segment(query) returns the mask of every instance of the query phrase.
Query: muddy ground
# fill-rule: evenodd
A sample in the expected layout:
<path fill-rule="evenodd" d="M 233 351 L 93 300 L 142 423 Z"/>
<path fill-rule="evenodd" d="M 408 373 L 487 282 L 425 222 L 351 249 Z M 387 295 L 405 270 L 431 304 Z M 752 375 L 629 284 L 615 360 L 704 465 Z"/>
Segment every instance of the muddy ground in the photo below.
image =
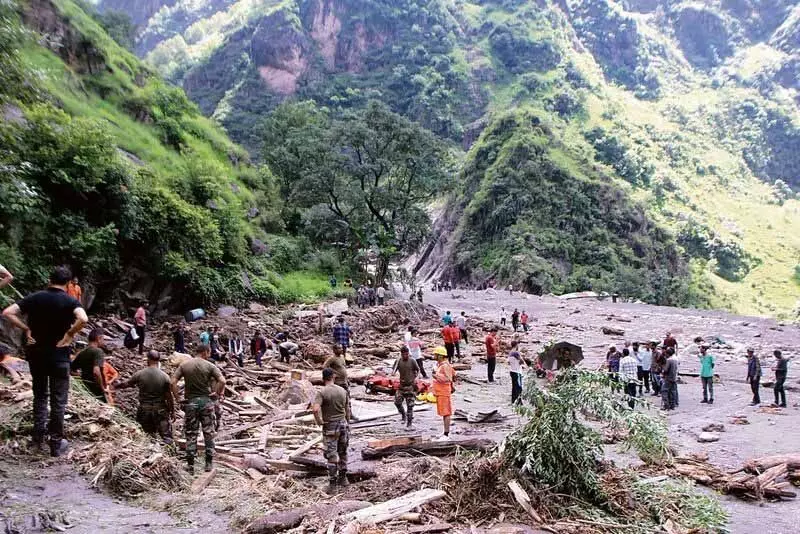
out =
<path fill-rule="evenodd" d="M 505 306 L 509 317 L 515 307 L 531 315 L 531 332 L 519 336 L 524 350 L 532 355 L 544 344 L 553 340 L 572 341 L 583 346 L 587 355 L 583 365 L 594 369 L 602 364 L 607 346 L 630 340 L 660 339 L 671 329 L 680 342 L 681 372 L 697 372 L 695 337 L 714 340 L 719 378 L 714 406 L 699 404 L 701 393 L 699 378 L 685 377 L 680 389 L 681 406 L 668 416 L 671 442 L 680 452 L 707 451 L 711 463 L 735 469 L 750 457 L 774 453 L 800 451 L 800 413 L 796 391 L 787 391 L 790 408 L 781 411 L 749 407 L 750 393 L 746 382 L 745 348 L 752 345 L 764 358 L 778 347 L 790 356 L 795 354 L 800 332 L 796 326 L 782 326 L 769 319 L 739 317 L 719 312 L 687 310 L 583 299 L 566 301 L 553 297 L 539 297 L 499 292 L 426 293 L 425 302 L 457 314 L 464 310 L 473 324 L 498 321 L 501 306 Z M 67 520 L 75 526 L 69 532 L 221 532 L 230 530 L 228 520 L 236 511 L 226 507 L 202 506 L 203 501 L 212 502 L 234 485 L 250 482 L 233 472 L 222 471 L 200 497 L 171 507 L 152 499 L 147 503 L 121 502 L 96 491 L 66 463 L 57 461 L 1 458 L 0 463 L 0 512 L 23 524 L 42 510 L 68 511 Z M 485 383 L 485 365 L 478 360 L 484 331 L 471 330 L 472 344 L 464 351 L 473 363 L 472 370 L 460 372 L 473 380 L 460 385 L 454 397 L 454 406 L 471 412 L 497 408 L 509 418 L 498 424 L 476 425 L 454 420 L 452 432 L 454 436 L 481 435 L 499 440 L 520 422 L 510 409 L 510 381 L 505 363 L 498 364 L 496 384 Z M 771 533 L 797 532 L 800 521 L 800 501 L 760 505 L 720 496 L 729 512 L 731 533 L 748 533 L 766 529 Z M 408 433 L 392 418 L 386 425 L 356 432 L 351 442 L 351 458 L 358 458 L 368 439 Z M 413 434 L 432 437 L 441 434 L 441 422 L 432 406 L 417 413 Z M 383 481 L 351 485 L 343 498 L 378 499 Z M 717 443 L 701 444 L 695 440 L 702 427 L 711 422 L 725 423 L 725 430 Z M 326 484 L 324 477 L 303 480 L 309 490 L 315 492 Z M 624 336 L 607 336 L 600 330 L 604 325 L 625 330 Z M 369 403 L 369 410 L 393 410 L 391 402 Z M 790 363 L 787 386 L 798 387 L 797 374 Z M 732 415 L 746 415 L 749 425 L 730 425 Z M 772 390 L 762 389 L 763 407 L 772 401 Z M 398 334 L 387 334 L 381 339 L 399 342 Z M 353 390 L 356 398 L 363 395 L 363 386 Z M 505 329 L 500 335 L 508 340 L 513 334 Z M 153 506 L 173 513 L 150 511 Z M 30 532 L 43 525 L 27 525 Z M 765 375 L 770 367 L 764 363 Z"/>

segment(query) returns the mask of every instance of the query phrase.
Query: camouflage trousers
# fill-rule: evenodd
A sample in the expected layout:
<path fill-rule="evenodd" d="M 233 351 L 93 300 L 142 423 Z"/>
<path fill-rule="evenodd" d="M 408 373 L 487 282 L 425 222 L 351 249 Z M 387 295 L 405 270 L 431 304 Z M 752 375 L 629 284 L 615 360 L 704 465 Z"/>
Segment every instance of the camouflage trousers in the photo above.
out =
<path fill-rule="evenodd" d="M 402 387 L 395 392 L 395 398 L 394 402 L 404 421 L 406 421 L 410 424 L 413 420 L 413 412 L 416 396 L 413 388 L 402 388 Z M 405 402 L 405 409 L 403 403 Z"/>
<path fill-rule="evenodd" d="M 214 439 L 216 428 L 216 422 L 215 403 L 207 397 L 199 397 L 197 398 L 189 399 L 184 406 L 185 419 L 184 426 L 184 431 L 186 442 L 186 448 L 187 458 L 194 458 L 197 453 L 197 440 L 201 425 L 202 427 L 205 445 L 205 453 L 208 458 L 214 455 Z"/>
<path fill-rule="evenodd" d="M 325 457 L 328 462 L 328 469 L 329 475 L 332 480 L 346 472 L 348 460 L 349 432 L 349 427 L 347 421 L 342 420 L 340 421 L 328 422 L 323 424 L 323 433 L 325 448 Z"/>
<path fill-rule="evenodd" d="M 166 407 L 162 404 L 143 404 L 138 407 L 136 418 L 144 431 L 149 434 L 159 434 L 163 442 L 169 446 L 173 443 L 173 435 L 170 415 Z"/>

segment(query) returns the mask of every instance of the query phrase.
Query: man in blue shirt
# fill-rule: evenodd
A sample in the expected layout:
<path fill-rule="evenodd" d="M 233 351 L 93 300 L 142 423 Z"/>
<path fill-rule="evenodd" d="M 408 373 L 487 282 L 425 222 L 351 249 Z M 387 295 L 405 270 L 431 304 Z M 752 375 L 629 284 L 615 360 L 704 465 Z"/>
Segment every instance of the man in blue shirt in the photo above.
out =
<path fill-rule="evenodd" d="M 338 316 L 338 324 L 334 325 L 333 332 L 334 343 L 340 345 L 342 348 L 342 353 L 343 357 L 346 356 L 347 348 L 350 346 L 352 334 L 351 328 L 347 325 L 343 316 Z"/>

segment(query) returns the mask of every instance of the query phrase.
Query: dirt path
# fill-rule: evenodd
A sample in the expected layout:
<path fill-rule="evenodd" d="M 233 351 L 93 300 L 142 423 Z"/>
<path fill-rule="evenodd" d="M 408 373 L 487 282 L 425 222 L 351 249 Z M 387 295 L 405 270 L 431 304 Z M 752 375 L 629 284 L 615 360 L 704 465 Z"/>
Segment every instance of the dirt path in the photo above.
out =
<path fill-rule="evenodd" d="M 189 519 L 177 519 L 164 512 L 158 512 L 139 506 L 134 502 L 126 503 L 111 497 L 91 487 L 88 481 L 74 471 L 69 463 L 44 457 L 30 457 L 18 459 L 3 457 L 0 462 L 0 524 L 5 527 L 3 532 L 10 534 L 34 532 L 50 532 L 66 527 L 71 534 L 118 533 L 151 533 L 155 534 L 216 532 L 228 532 L 227 519 L 201 510 Z"/>
<path fill-rule="evenodd" d="M 463 310 L 469 316 L 499 321 L 501 306 L 505 306 L 509 318 L 515 307 L 527 311 L 533 320 L 531 332 L 521 336 L 524 347 L 533 352 L 550 340 L 572 341 L 583 346 L 586 352 L 585 366 L 594 367 L 602 365 L 607 347 L 615 343 L 619 349 L 625 340 L 662 339 L 668 329 L 675 333 L 680 345 L 681 372 L 696 372 L 699 368 L 694 338 L 700 336 L 707 340 L 720 339 L 724 345 L 711 351 L 717 356 L 716 370 L 723 382 L 716 385 L 714 405 L 699 404 L 702 394 L 699 378 L 686 377 L 680 388 L 681 406 L 668 416 L 671 443 L 682 452 L 706 450 L 712 463 L 734 469 L 753 456 L 800 451 L 800 422 L 798 372 L 790 362 L 787 385 L 797 391 L 787 391 L 788 409 L 776 411 L 748 406 L 751 396 L 749 385 L 745 384 L 746 368 L 745 348 L 751 345 L 764 359 L 764 380 L 769 379 L 772 350 L 779 349 L 789 356 L 798 355 L 800 328 L 781 325 L 770 319 L 735 316 L 722 312 L 680 309 L 637 304 L 615 303 L 584 299 L 567 301 L 552 297 L 525 296 L 518 293 L 457 291 L 453 293 L 426 293 L 425 301 L 456 315 Z M 798 532 L 800 521 L 800 500 L 760 505 L 743 502 L 734 498 L 720 497 L 730 514 L 730 531 L 735 534 L 748 534 L 759 531 L 778 534 Z M 725 424 L 725 431 L 718 442 L 702 444 L 695 439 L 703 426 L 712 422 Z M 506 369 L 500 363 L 497 371 L 503 382 L 496 403 L 508 407 Z M 608 325 L 625 330 L 625 336 L 614 337 L 603 334 L 600 327 Z M 773 401 L 772 389 L 762 388 L 761 397 L 765 408 Z M 748 425 L 730 425 L 731 415 L 747 415 Z M 471 374 L 481 375 L 485 366 L 478 364 Z"/>

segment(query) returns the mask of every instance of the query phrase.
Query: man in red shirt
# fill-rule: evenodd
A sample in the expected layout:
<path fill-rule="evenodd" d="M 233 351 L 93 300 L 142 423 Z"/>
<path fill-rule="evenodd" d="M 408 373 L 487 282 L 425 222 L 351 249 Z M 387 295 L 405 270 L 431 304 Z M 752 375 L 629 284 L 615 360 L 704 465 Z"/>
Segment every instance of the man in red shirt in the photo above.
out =
<path fill-rule="evenodd" d="M 441 331 L 444 342 L 444 345 L 447 352 L 448 361 L 452 363 L 458 346 L 460 341 L 460 330 L 453 323 L 449 323 Z M 458 350 L 458 355 L 460 358 L 460 347 Z"/>
<path fill-rule="evenodd" d="M 676 356 L 678 352 L 678 343 L 676 339 L 671 332 L 667 332 L 664 340 L 663 345 L 665 349 L 670 348 L 674 349 Z"/>
<path fill-rule="evenodd" d="M 521 324 L 524 332 L 528 332 L 529 329 L 528 326 L 529 317 L 527 313 L 523 309 L 523 311 L 520 318 Z"/>
<path fill-rule="evenodd" d="M 497 337 L 498 328 L 494 325 L 485 339 L 485 344 L 487 357 L 487 361 L 488 383 L 494 383 L 494 373 L 496 365 L 496 359 L 499 348 L 499 340 Z"/>

